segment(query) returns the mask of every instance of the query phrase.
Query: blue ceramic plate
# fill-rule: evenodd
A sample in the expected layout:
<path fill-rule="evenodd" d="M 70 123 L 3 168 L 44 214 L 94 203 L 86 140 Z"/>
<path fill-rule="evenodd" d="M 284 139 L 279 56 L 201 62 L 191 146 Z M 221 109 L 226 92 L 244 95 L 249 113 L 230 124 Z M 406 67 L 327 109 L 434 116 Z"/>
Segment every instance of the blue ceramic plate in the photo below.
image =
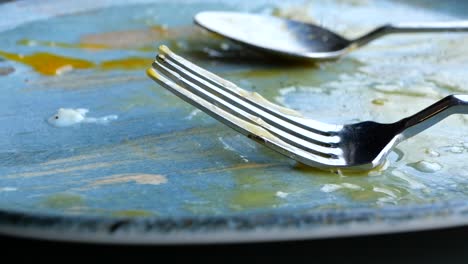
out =
<path fill-rule="evenodd" d="M 203 10 L 235 10 L 276 15 L 322 24 L 352 38 L 381 24 L 391 22 L 461 20 L 468 14 L 468 5 L 459 1 L 436 3 L 429 1 L 286 1 L 278 5 L 265 1 L 114 1 L 77 1 L 10 2 L 0 5 L 0 127 L 0 232 L 13 235 L 73 241 L 90 241 L 112 243 L 155 243 L 159 244 L 262 241 L 321 238 L 409 231 L 464 225 L 468 223 L 468 158 L 467 116 L 454 116 L 428 131 L 399 145 L 382 169 L 358 174 L 337 171 L 327 172 L 306 168 L 243 137 L 182 101 L 150 80 L 145 74 L 160 44 L 165 44 L 178 53 L 249 90 L 258 92 L 273 101 L 299 111 L 308 117 L 327 122 L 348 122 L 370 119 L 385 122 L 399 119 L 451 93 L 468 93 L 466 66 L 468 62 L 468 34 L 431 34 L 388 36 L 337 61 L 305 65 L 287 65 L 250 57 L 239 47 L 192 27 L 192 15 Z"/>

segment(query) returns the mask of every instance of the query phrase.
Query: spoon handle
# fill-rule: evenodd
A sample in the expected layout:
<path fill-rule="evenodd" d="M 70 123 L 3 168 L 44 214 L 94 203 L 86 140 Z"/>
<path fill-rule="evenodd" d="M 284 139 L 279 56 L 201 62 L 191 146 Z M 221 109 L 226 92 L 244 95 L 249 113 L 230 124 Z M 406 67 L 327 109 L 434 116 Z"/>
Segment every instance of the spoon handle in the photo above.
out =
<path fill-rule="evenodd" d="M 355 46 L 359 47 L 364 45 L 380 37 L 388 34 L 397 33 L 418 33 L 441 32 L 468 32 L 468 21 L 457 21 L 453 22 L 434 22 L 412 23 L 407 23 L 389 24 L 381 26 L 366 34 L 352 41 Z"/>
<path fill-rule="evenodd" d="M 388 25 L 389 33 L 413 33 L 436 32 L 468 32 L 468 21 L 454 21 L 450 22 L 435 22 L 413 23 L 401 23 Z"/>

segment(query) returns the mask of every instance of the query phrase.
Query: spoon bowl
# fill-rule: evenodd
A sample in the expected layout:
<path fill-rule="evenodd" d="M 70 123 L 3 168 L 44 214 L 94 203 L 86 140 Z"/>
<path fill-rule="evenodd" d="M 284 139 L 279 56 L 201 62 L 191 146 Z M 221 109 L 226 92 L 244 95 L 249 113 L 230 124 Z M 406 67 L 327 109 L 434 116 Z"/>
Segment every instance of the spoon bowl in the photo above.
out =
<path fill-rule="evenodd" d="M 202 28 L 227 38 L 242 45 L 273 55 L 291 59 L 310 59 L 314 60 L 335 59 L 346 54 L 354 49 L 360 47 L 381 36 L 392 33 L 452 32 L 468 31 L 468 21 L 427 23 L 408 23 L 395 25 L 389 24 L 378 27 L 361 37 L 351 40 L 344 37 L 326 28 L 316 25 L 273 16 L 252 14 L 248 13 L 217 11 L 199 12 L 194 18 L 194 22 Z"/>

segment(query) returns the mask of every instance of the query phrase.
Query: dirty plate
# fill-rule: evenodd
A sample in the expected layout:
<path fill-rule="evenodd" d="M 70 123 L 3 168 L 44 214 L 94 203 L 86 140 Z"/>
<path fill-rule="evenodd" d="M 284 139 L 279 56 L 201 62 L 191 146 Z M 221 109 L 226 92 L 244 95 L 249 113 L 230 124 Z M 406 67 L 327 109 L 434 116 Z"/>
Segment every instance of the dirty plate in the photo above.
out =
<path fill-rule="evenodd" d="M 288 65 L 251 57 L 240 47 L 192 27 L 192 15 L 203 10 L 234 10 L 269 14 L 320 23 L 350 37 L 357 36 L 377 25 L 388 22 L 466 20 L 468 5 L 459 1 L 436 3 L 429 1 L 289 1 L 276 5 L 263 1 L 148 1 L 96 1 L 82 3 L 57 1 L 11 2 L 0 5 L 0 76 L 2 93 L 0 99 L 0 232 L 13 235 L 64 240 L 121 243 L 189 243 L 262 241 L 345 236 L 420 230 L 468 224 L 468 135 L 468 116 L 453 116 L 426 132 L 401 144 L 391 155 L 384 168 L 360 174 L 339 171 L 325 172 L 303 167 L 235 133 L 158 86 L 145 75 L 159 44 L 167 44 L 171 49 L 249 90 L 258 92 L 271 100 L 299 111 L 308 117 L 327 122 L 353 122 L 370 119 L 382 122 L 398 120 L 451 93 L 468 93 L 466 66 L 468 62 L 468 34 L 429 34 L 388 36 L 338 61 L 304 65 Z"/>

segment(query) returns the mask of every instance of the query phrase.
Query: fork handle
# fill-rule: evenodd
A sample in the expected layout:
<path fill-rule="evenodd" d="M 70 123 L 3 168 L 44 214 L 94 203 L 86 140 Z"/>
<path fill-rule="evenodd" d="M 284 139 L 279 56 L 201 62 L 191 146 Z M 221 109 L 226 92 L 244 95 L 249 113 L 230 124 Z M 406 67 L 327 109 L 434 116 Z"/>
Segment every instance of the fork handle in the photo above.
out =
<path fill-rule="evenodd" d="M 435 22 L 413 23 L 406 23 L 390 24 L 384 25 L 352 41 L 358 46 L 362 46 L 368 43 L 373 40 L 385 35 L 395 33 L 419 33 L 442 32 L 468 32 L 468 21 L 456 21 L 452 22 Z"/>
<path fill-rule="evenodd" d="M 415 135 L 421 132 L 434 125 L 440 121 L 453 114 L 468 114 L 468 95 L 450 95 L 440 100 L 432 105 L 417 113 L 409 117 L 403 119 L 397 122 L 397 123 L 401 128 L 400 134 L 406 139 Z"/>

